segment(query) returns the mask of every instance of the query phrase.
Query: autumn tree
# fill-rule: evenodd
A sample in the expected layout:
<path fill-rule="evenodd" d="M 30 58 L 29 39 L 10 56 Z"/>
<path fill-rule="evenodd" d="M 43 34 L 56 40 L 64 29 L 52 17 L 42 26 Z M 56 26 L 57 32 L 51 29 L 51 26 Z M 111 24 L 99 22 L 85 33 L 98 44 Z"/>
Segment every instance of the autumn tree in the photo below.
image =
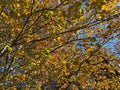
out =
<path fill-rule="evenodd" d="M 62 90 L 74 90 L 107 89 L 120 89 L 120 59 L 119 55 L 120 31 L 120 9 L 120 2 L 117 0 L 1 0 L 0 3 L 0 89 L 23 90 L 23 89 Z M 113 43 L 112 47 L 107 43 Z"/>

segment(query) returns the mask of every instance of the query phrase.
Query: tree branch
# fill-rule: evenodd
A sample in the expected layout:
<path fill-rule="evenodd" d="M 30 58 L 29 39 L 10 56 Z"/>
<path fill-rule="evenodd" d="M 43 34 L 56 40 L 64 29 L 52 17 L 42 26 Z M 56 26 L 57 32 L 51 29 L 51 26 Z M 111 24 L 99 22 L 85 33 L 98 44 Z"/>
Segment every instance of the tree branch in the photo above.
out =
<path fill-rule="evenodd" d="M 106 21 L 110 21 L 111 20 L 116 18 L 114 17 L 118 17 L 120 14 L 120 13 L 118 14 L 116 14 L 110 17 L 103 19 L 99 20 L 89 23 L 85 24 L 87 25 L 80 26 L 76 28 L 72 28 L 69 30 L 62 32 L 61 32 L 55 35 L 57 36 L 68 33 L 76 31 L 80 29 L 83 29 L 96 25 Z M 21 42 L 21 44 L 28 43 L 38 42 L 46 40 L 50 38 L 52 36 L 48 36 L 40 39 L 35 39 L 29 42 Z M 20 44 L 19 42 L 18 44 Z M 17 44 L 17 43 L 16 42 L 16 44 Z"/>
<path fill-rule="evenodd" d="M 90 56 L 79 64 L 79 67 L 77 71 L 73 72 L 66 77 L 67 78 L 69 78 L 73 75 L 78 74 L 78 72 L 82 69 L 80 67 L 85 63 L 89 63 L 89 59 L 91 59 L 93 55 L 94 56 L 104 45 L 112 39 L 120 35 L 120 34 L 117 35 L 109 38 L 104 42 L 102 43 L 100 47 L 93 52 Z"/>

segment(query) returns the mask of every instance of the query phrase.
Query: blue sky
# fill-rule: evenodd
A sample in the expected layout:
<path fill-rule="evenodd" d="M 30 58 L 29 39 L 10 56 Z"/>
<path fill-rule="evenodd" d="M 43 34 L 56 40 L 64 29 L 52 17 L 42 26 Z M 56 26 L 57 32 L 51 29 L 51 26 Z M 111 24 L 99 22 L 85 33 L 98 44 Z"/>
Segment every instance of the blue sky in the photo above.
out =
<path fill-rule="evenodd" d="M 120 41 L 120 40 L 119 40 L 115 38 L 115 39 L 109 41 L 109 42 L 104 45 L 104 47 L 112 49 L 111 50 L 111 52 L 117 53 L 115 51 L 115 47 L 114 47 L 117 42 Z M 100 26 L 103 30 L 107 30 L 107 26 L 110 24 L 107 23 L 103 25 L 100 25 Z M 115 5 L 118 7 L 120 7 L 120 2 L 119 2 Z M 120 54 L 115 54 L 116 56 L 120 58 Z M 81 48 L 83 47 L 80 47 L 78 44 L 78 48 Z M 79 36 L 84 37 L 82 35 Z M 85 7 L 81 7 L 84 8 L 85 10 Z M 83 30 L 82 30 L 80 31 L 85 31 Z M 84 4 L 83 6 L 85 6 Z M 80 43 L 80 42 L 79 41 L 79 43 Z"/>
<path fill-rule="evenodd" d="M 106 45 L 105 43 L 105 47 L 111 48 L 111 49 L 114 53 L 115 51 L 114 45 L 118 42 L 120 42 L 120 40 L 119 40 L 115 38 L 116 39 L 110 40 Z M 118 7 L 120 7 L 120 2 L 119 2 L 115 5 Z M 116 54 L 116 57 L 117 55 L 120 59 L 120 54 Z"/>
<path fill-rule="evenodd" d="M 119 2 L 115 5 L 118 6 L 120 7 L 120 2 Z"/>

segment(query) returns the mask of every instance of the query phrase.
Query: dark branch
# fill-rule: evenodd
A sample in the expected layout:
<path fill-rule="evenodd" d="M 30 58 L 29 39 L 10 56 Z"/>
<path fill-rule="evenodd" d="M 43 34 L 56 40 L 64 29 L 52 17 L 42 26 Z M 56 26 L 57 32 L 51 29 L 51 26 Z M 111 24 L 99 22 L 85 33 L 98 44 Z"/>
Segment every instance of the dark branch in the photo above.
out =
<path fill-rule="evenodd" d="M 103 19 L 99 20 L 89 23 L 85 24 L 87 25 L 80 26 L 76 28 L 71 28 L 70 30 L 63 32 L 61 32 L 55 35 L 57 36 L 68 33 L 76 31 L 80 29 L 83 29 L 96 25 L 106 21 L 110 21 L 111 20 L 116 18 L 114 17 L 118 17 L 120 13 L 118 14 L 116 14 L 110 17 Z M 50 38 L 52 36 L 48 36 L 40 39 L 36 39 L 29 42 L 21 42 L 22 44 L 27 43 L 38 42 L 46 40 Z M 20 44 L 19 42 L 18 44 Z"/>
<path fill-rule="evenodd" d="M 93 56 L 101 49 L 104 45 L 112 39 L 120 35 L 120 34 L 117 35 L 109 38 L 101 44 L 101 46 L 97 49 L 86 59 L 79 64 L 79 69 L 77 71 L 73 72 L 66 77 L 69 78 L 73 75 L 79 74 L 77 73 L 82 69 L 80 68 L 83 64 L 88 63 L 89 63 L 89 61 L 92 57 Z"/>

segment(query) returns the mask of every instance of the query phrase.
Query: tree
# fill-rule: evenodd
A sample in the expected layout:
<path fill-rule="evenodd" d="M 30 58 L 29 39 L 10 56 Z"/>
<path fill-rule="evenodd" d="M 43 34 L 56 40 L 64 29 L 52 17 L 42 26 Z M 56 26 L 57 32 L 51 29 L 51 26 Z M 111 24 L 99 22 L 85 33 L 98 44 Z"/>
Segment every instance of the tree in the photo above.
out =
<path fill-rule="evenodd" d="M 110 88 L 115 89 L 120 89 L 120 74 L 119 65 L 120 61 L 118 56 L 119 48 L 120 25 L 119 20 L 119 6 L 117 6 L 118 0 L 57 0 L 1 0 L 0 3 L 1 8 L 0 9 L 0 55 L 0 81 L 1 89 L 8 89 L 8 88 L 21 90 L 26 89 L 33 89 L 52 90 L 66 90 L 99 89 L 108 89 Z M 116 40 L 115 47 L 111 47 L 107 48 L 105 45 L 112 40 L 112 41 Z M 116 50 L 114 53 L 112 48 Z"/>

